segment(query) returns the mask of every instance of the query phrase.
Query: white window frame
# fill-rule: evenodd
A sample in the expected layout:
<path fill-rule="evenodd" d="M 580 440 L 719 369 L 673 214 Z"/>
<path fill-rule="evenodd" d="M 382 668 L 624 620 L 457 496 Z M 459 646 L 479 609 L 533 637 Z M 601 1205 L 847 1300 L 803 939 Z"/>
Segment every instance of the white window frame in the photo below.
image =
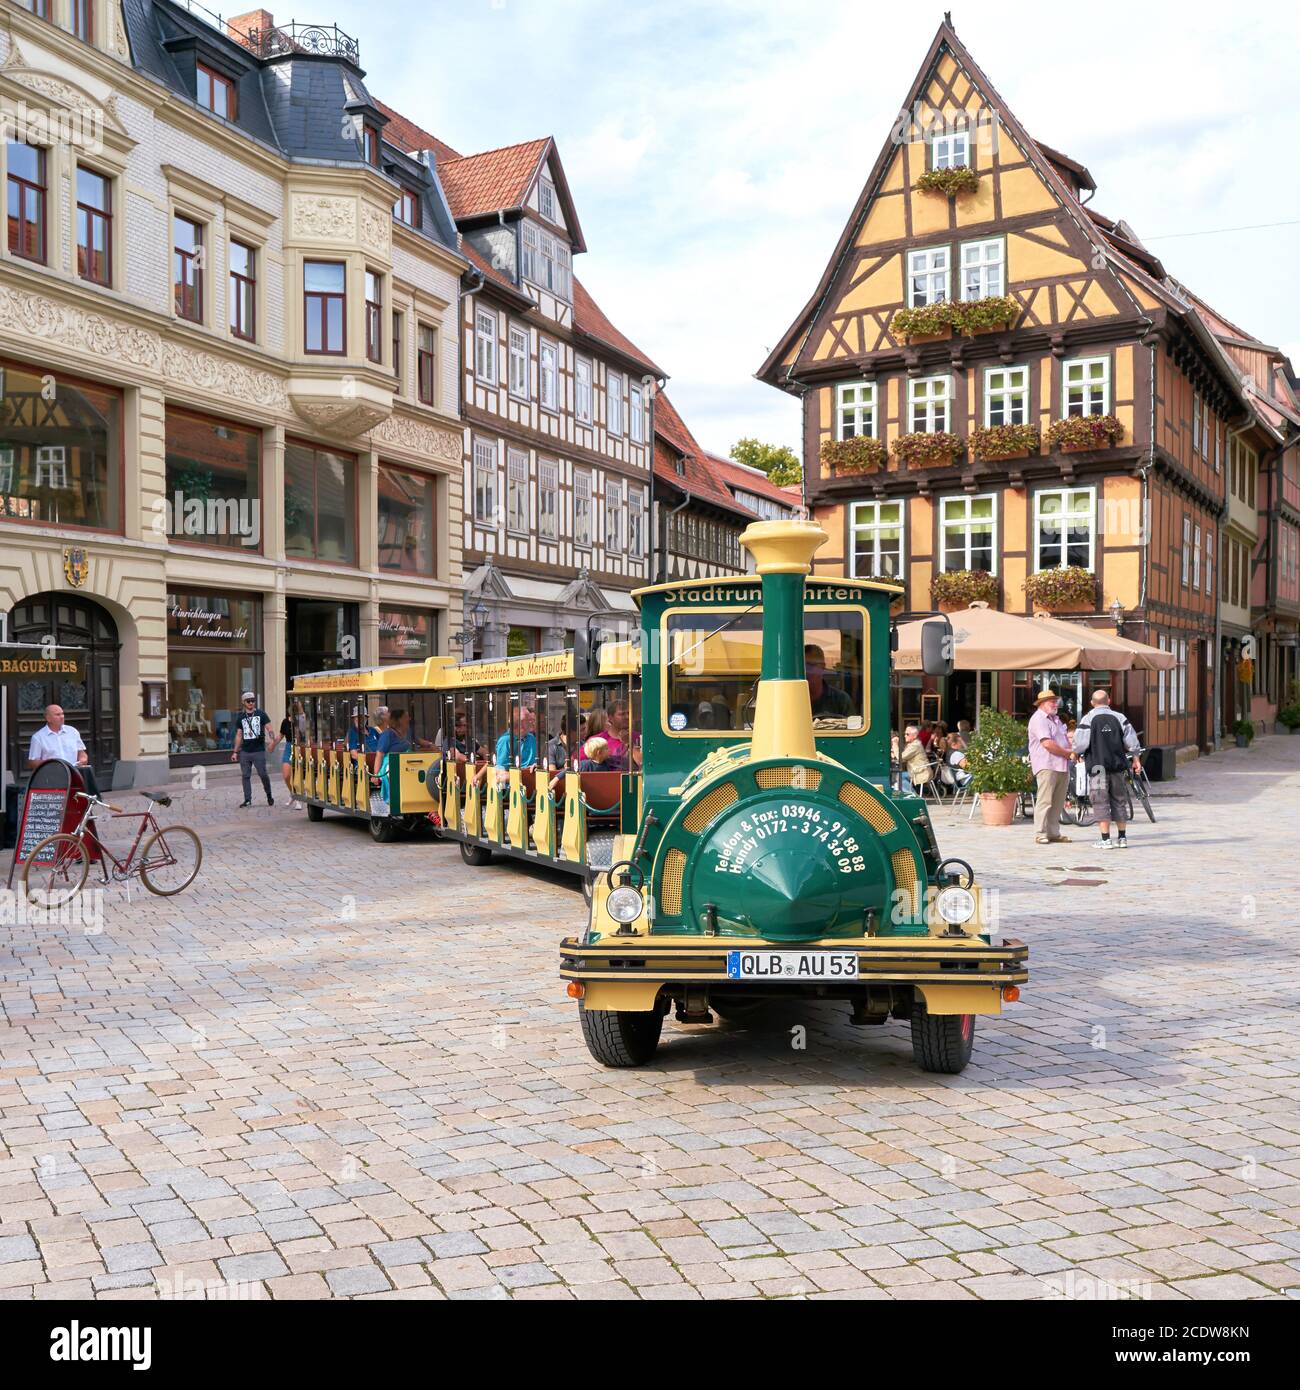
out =
<path fill-rule="evenodd" d="M 495 387 L 498 383 L 498 344 L 499 320 L 495 310 L 475 306 L 474 315 L 475 359 L 475 378 L 482 384 Z"/>
<path fill-rule="evenodd" d="M 1185 588 L 1189 586 L 1190 566 L 1191 528 L 1192 524 L 1190 516 L 1184 514 L 1183 523 L 1181 578 L 1181 586 Z"/>
<path fill-rule="evenodd" d="M 61 444 L 36 447 L 34 465 L 34 487 L 47 487 L 53 490 L 67 490 L 69 486 L 68 477 L 67 448 Z"/>
<path fill-rule="evenodd" d="M 975 502 L 990 501 L 992 505 L 991 527 L 992 531 L 990 573 L 996 575 L 998 571 L 998 534 L 997 493 L 985 493 L 972 496 L 967 495 L 940 497 L 939 502 L 939 532 L 940 570 L 948 572 L 948 552 L 950 548 L 947 539 L 949 531 L 965 530 L 965 562 L 953 568 L 965 570 L 972 569 L 972 554 L 971 533 L 973 525 L 972 509 Z M 950 504 L 962 507 L 965 513 L 954 522 L 947 516 Z"/>
<path fill-rule="evenodd" d="M 556 199 L 556 192 L 555 185 L 544 175 L 539 178 L 538 189 L 538 207 L 540 215 L 550 222 L 555 223 Z"/>
<path fill-rule="evenodd" d="M 495 441 L 481 439 L 476 437 L 473 441 L 472 485 L 473 489 L 473 517 L 475 525 L 495 529 L 497 525 L 498 450 Z"/>
<path fill-rule="evenodd" d="M 508 325 L 509 392 L 515 398 L 525 400 L 530 399 L 530 380 L 529 363 L 531 334 L 527 328 L 512 321 Z"/>
<path fill-rule="evenodd" d="M 951 296 L 951 246 L 943 245 L 910 250 L 907 255 L 907 302 L 909 307 L 920 307 L 949 300 Z M 918 289 L 917 280 L 922 282 Z"/>
<path fill-rule="evenodd" d="M 556 413 L 559 408 L 559 348 L 555 342 L 543 338 L 539 340 L 539 403 L 543 409 Z"/>
<path fill-rule="evenodd" d="M 530 221 L 524 220 L 521 232 L 521 278 L 535 284 L 539 284 L 539 243 L 540 229 Z"/>
<path fill-rule="evenodd" d="M 645 443 L 645 412 L 643 387 L 638 383 L 629 383 L 629 422 L 630 438 L 633 443 L 640 444 Z"/>
<path fill-rule="evenodd" d="M 1012 366 L 986 367 L 984 374 L 984 423 L 986 427 L 1005 424 L 1028 424 L 1030 411 L 1030 371 L 1028 365 Z M 996 401 L 1003 404 L 1003 419 L 995 421 L 992 410 Z"/>
<path fill-rule="evenodd" d="M 579 356 L 575 359 L 575 416 L 580 423 L 589 425 L 593 423 L 593 365 L 591 359 Z"/>
<path fill-rule="evenodd" d="M 897 544 L 897 573 L 893 576 L 901 581 L 905 578 L 907 512 L 905 498 L 856 502 L 850 505 L 849 522 L 850 564 L 853 578 L 883 578 L 889 576 L 880 567 L 882 553 L 880 532 L 897 529 L 899 533 Z M 859 542 L 864 537 L 869 538 L 872 555 L 872 568 L 866 572 L 859 570 L 858 557 Z M 881 508 L 898 508 L 898 521 L 885 522 L 881 518 Z"/>
<path fill-rule="evenodd" d="M 646 495 L 644 489 L 633 489 L 629 487 L 627 514 L 627 531 L 628 553 L 631 558 L 642 559 L 646 557 L 646 535 L 645 531 Z"/>
<path fill-rule="evenodd" d="M 1213 580 L 1214 568 L 1214 536 L 1207 528 L 1205 540 L 1204 574 L 1205 578 L 1204 591 L 1207 596 L 1214 596 Z"/>
<path fill-rule="evenodd" d="M 953 398 L 953 378 L 948 374 L 908 379 L 908 427 L 910 432 L 941 433 L 950 430 Z M 918 427 L 916 422 L 918 409 L 924 414 L 924 424 Z M 940 408 L 943 415 L 940 424 Z"/>
<path fill-rule="evenodd" d="M 990 297 L 1006 295 L 1005 242 L 1001 237 L 962 243 L 960 249 L 961 299 L 970 302 Z M 972 292 L 972 283 L 977 292 Z"/>
<path fill-rule="evenodd" d="M 574 471 L 573 480 L 574 503 L 573 540 L 575 548 L 587 551 L 593 550 L 594 520 L 594 478 L 589 470 L 579 469 Z"/>
<path fill-rule="evenodd" d="M 1088 556 L 1085 568 L 1095 573 L 1097 531 L 1096 514 L 1096 487 L 1064 487 L 1042 489 L 1033 494 L 1033 519 L 1034 573 L 1047 569 L 1067 567 L 1069 546 L 1067 535 L 1070 522 L 1086 518 L 1088 525 Z M 1042 559 L 1042 542 L 1043 516 L 1041 508 L 1042 498 L 1057 497 L 1063 499 L 1064 507 L 1055 517 L 1061 522 L 1060 564 L 1045 566 Z M 1071 496 L 1086 493 L 1088 498 L 1086 511 L 1068 510 Z"/>
<path fill-rule="evenodd" d="M 835 438 L 840 441 L 856 437 L 878 438 L 877 387 L 876 382 L 838 382 L 835 389 Z"/>
<path fill-rule="evenodd" d="M 930 168 L 935 169 L 955 167 L 970 167 L 970 132 L 966 130 L 954 130 L 952 131 L 935 131 L 930 134 Z"/>
<path fill-rule="evenodd" d="M 607 554 L 623 554 L 625 520 L 623 510 L 623 484 L 621 479 L 607 478 L 605 486 L 605 549 Z"/>
<path fill-rule="evenodd" d="M 7 495 L 12 494 L 16 464 L 16 448 L 8 447 L 0 450 L 0 495 Z"/>
<path fill-rule="evenodd" d="M 1168 672 L 1162 668 L 1158 672 L 1157 713 L 1159 717 L 1164 717 L 1167 712 L 1167 700 L 1166 679 Z M 1158 634 L 1158 646 L 1161 651 L 1168 651 L 1168 640 L 1164 634 Z"/>
<path fill-rule="evenodd" d="M 607 371 L 606 384 L 606 429 L 609 434 L 621 438 L 624 432 L 622 391 L 623 387 L 623 377 L 621 373 Z"/>
<path fill-rule="evenodd" d="M 530 530 L 529 483 L 529 455 L 527 451 L 508 447 L 506 458 L 507 497 L 506 502 L 506 528 L 508 533 L 514 535 L 527 535 Z"/>
<path fill-rule="evenodd" d="M 1083 417 L 1108 415 L 1110 411 L 1111 387 L 1111 366 L 1109 357 L 1093 357 L 1066 360 L 1062 365 L 1062 418 L 1071 417 L 1070 396 L 1072 386 L 1082 391 L 1083 397 L 1081 403 L 1085 408 L 1078 412 Z M 1099 409 L 1092 408 L 1098 388 L 1101 392 Z M 1100 378 L 1093 374 L 1093 368 L 1101 368 Z M 1072 371 L 1076 372 L 1078 381 L 1071 380 Z"/>
<path fill-rule="evenodd" d="M 1202 564 L 1201 560 L 1202 546 L 1202 527 L 1197 523 L 1194 528 L 1192 563 L 1192 587 L 1194 591 L 1201 591 L 1201 576 Z"/>
<path fill-rule="evenodd" d="M 537 530 L 540 539 L 554 542 L 559 540 L 559 461 L 538 457 L 538 507 Z"/>

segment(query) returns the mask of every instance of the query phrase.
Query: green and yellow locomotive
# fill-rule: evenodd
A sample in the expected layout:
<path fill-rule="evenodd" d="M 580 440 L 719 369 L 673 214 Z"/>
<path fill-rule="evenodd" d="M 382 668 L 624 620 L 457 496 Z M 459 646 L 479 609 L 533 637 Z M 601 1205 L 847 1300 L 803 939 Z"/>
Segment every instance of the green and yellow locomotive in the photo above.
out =
<path fill-rule="evenodd" d="M 644 1065 L 655 1052 L 667 1010 L 686 1023 L 742 1018 L 776 998 L 843 1000 L 859 1025 L 909 1020 L 916 1061 L 927 1071 L 959 1072 L 970 1059 L 976 1015 L 997 1015 L 1027 979 L 1025 946 L 991 939 L 970 866 L 941 859 L 923 801 L 889 789 L 890 602 L 900 591 L 892 583 L 810 577 L 812 556 L 827 537 L 812 521 L 754 523 L 741 538 L 757 562 L 758 578 L 687 581 L 641 590 L 642 762 L 635 832 L 619 835 L 611 867 L 597 879 L 586 932 L 561 944 L 562 974 L 578 1004 L 584 1037 L 593 1056 L 608 1067 Z"/>

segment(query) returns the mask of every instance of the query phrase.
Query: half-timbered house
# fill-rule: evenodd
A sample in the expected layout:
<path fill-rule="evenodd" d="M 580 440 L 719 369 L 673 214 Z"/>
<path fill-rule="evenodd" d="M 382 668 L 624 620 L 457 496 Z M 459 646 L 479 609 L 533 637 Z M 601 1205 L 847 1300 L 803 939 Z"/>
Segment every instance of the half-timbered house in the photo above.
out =
<path fill-rule="evenodd" d="M 821 568 L 901 578 L 912 612 L 985 601 L 1011 612 L 1057 611 L 1176 652 L 1178 667 L 1163 678 L 1134 672 L 1116 682 L 1117 699 L 1152 746 L 1208 748 L 1213 736 L 1219 534 L 1227 509 L 1227 439 L 1257 419 L 1233 363 L 1190 299 L 1128 226 L 1090 208 L 1095 182 L 1084 165 L 1031 137 L 946 22 L 941 25 L 811 299 L 759 371 L 760 378 L 803 399 L 807 496 L 833 539 L 817 562 Z M 977 693 L 971 675 L 958 673 L 940 689 L 944 718 L 970 717 L 977 699 L 1027 712 L 1035 684 L 1052 678 L 1075 709 L 1108 673 L 1006 672 Z"/>

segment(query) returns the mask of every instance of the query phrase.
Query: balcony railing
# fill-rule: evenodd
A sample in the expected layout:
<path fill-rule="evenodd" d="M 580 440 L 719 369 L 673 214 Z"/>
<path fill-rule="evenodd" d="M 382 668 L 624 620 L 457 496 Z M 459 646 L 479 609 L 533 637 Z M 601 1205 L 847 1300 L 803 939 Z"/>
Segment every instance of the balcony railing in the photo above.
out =
<path fill-rule="evenodd" d="M 293 21 L 264 29 L 234 29 L 226 19 L 194 0 L 174 0 L 178 5 L 195 15 L 230 39 L 262 58 L 298 53 L 343 58 L 359 66 L 359 42 L 334 25 L 305 24 Z"/>

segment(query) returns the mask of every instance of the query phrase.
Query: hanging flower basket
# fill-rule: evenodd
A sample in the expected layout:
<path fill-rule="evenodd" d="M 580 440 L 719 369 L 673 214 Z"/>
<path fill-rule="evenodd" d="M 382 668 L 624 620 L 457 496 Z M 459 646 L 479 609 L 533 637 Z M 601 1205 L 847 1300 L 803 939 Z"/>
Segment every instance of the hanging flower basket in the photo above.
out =
<path fill-rule="evenodd" d="M 1093 572 L 1081 566 L 1067 566 L 1040 571 L 1027 577 L 1021 586 L 1031 603 L 1051 611 L 1095 611 L 1097 595 L 1097 579 Z"/>
<path fill-rule="evenodd" d="M 981 461 L 991 461 L 1024 456 L 1038 451 L 1041 441 L 1040 430 L 1035 426 L 1024 424 L 1006 424 L 974 429 L 968 439 L 972 456 Z"/>
<path fill-rule="evenodd" d="M 951 198 L 977 191 L 980 181 L 979 176 L 972 168 L 962 167 L 942 168 L 929 170 L 918 178 L 915 186 L 919 191 L 938 194 Z"/>
<path fill-rule="evenodd" d="M 931 600 L 938 607 L 944 609 L 958 609 L 965 608 L 976 602 L 984 602 L 994 607 L 999 601 L 999 585 L 996 576 L 984 570 L 957 570 L 939 572 L 931 580 Z"/>
<path fill-rule="evenodd" d="M 1055 422 L 1048 429 L 1047 442 L 1050 449 L 1068 452 L 1109 447 L 1123 437 L 1124 427 L 1114 415 L 1071 416 Z"/>
<path fill-rule="evenodd" d="M 902 468 L 949 466 L 963 450 L 962 442 L 955 434 L 948 432 L 915 432 L 900 435 L 894 442 L 892 453 Z"/>
<path fill-rule="evenodd" d="M 859 436 L 844 440 L 825 440 L 821 446 L 820 458 L 824 471 L 840 475 L 863 474 L 879 471 L 884 468 L 887 458 L 887 448 L 883 442 L 869 437 Z"/>

